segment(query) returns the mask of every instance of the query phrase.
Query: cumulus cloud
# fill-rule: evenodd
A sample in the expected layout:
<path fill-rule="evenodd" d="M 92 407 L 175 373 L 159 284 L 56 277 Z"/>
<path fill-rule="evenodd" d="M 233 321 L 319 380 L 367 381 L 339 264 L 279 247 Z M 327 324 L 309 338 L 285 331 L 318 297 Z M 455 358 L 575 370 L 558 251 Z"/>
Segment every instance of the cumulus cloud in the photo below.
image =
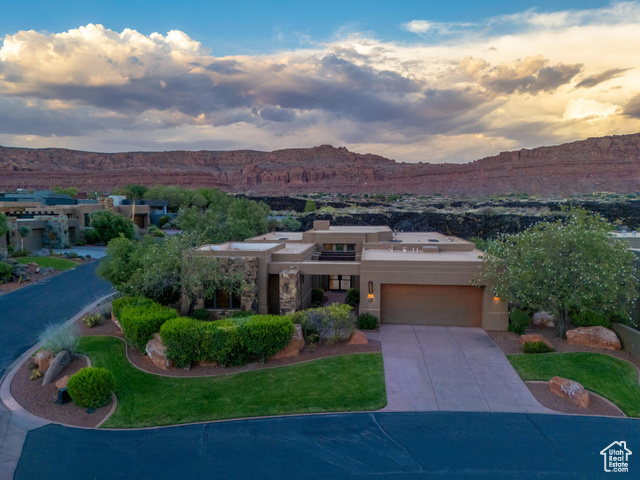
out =
<path fill-rule="evenodd" d="M 410 161 L 467 161 L 502 150 L 575 140 L 588 136 L 640 132 L 640 72 L 628 66 L 640 64 L 640 10 L 635 2 L 594 10 L 542 13 L 528 11 L 512 17 L 489 19 L 481 24 L 441 24 L 424 20 L 408 22 L 400 27 L 430 39 L 409 43 L 383 42 L 369 35 L 357 34 L 295 50 L 252 56 L 218 56 L 182 31 L 145 35 L 128 28 L 119 33 L 99 25 L 90 25 L 55 34 L 24 31 L 5 37 L 0 49 L 0 142 L 17 146 L 55 146 L 108 150 L 181 148 L 242 148 L 273 149 L 330 143 Z M 614 78 L 619 89 L 593 89 Z M 510 25 L 518 26 L 507 33 L 500 31 Z"/>

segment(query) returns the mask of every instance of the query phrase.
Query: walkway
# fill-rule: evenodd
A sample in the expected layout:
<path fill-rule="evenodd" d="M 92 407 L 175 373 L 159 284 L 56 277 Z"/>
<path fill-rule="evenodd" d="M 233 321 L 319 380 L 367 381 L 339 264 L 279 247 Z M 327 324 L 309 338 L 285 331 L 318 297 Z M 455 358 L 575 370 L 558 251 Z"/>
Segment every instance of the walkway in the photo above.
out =
<path fill-rule="evenodd" d="M 553 413 L 537 402 L 499 348 L 482 329 L 458 327 L 436 327 L 401 325 L 383 325 L 377 338 L 382 343 L 388 404 L 383 411 L 441 411 Z"/>

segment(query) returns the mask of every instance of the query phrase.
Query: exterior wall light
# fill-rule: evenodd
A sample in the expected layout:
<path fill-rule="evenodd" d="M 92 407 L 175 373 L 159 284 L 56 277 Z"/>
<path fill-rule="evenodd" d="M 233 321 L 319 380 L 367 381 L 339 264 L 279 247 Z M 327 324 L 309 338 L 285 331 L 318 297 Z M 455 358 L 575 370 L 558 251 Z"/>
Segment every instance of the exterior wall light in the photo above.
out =
<path fill-rule="evenodd" d="M 500 297 L 494 294 L 494 301 L 499 301 L 500 299 Z"/>
<path fill-rule="evenodd" d="M 372 302 L 374 298 L 373 289 L 373 285 L 372 281 L 369 281 L 368 284 L 368 291 L 367 300 L 368 302 Z"/>

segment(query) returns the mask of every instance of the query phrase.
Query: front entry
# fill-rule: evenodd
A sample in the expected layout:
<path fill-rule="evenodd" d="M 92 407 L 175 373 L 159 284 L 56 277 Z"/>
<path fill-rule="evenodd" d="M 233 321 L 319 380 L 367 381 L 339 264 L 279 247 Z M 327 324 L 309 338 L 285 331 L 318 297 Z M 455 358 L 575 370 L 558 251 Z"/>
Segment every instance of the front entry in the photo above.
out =
<path fill-rule="evenodd" d="M 351 288 L 352 281 L 350 275 L 329 275 L 329 291 L 345 291 Z"/>

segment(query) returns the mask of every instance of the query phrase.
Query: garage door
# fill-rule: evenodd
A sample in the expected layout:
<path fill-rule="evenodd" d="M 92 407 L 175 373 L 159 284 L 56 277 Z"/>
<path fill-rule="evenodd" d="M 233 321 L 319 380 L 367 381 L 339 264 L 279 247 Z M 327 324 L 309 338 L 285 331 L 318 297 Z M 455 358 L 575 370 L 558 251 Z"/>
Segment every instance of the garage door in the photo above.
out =
<path fill-rule="evenodd" d="M 401 285 L 383 284 L 381 288 L 381 323 L 396 324 L 407 324 L 481 327 L 482 301 L 483 290 L 472 286 Z"/>

